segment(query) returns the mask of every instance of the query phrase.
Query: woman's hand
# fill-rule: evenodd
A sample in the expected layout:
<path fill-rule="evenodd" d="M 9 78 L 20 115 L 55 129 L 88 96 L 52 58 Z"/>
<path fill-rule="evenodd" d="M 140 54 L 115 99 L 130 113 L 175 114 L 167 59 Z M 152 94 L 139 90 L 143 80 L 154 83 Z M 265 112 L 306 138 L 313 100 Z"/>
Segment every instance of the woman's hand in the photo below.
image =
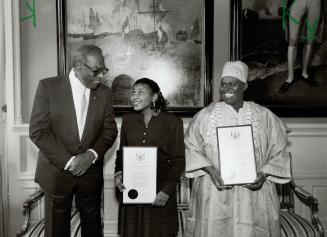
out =
<path fill-rule="evenodd" d="M 165 205 L 169 198 L 169 195 L 161 191 L 156 195 L 156 197 L 152 204 L 154 206 L 165 206 Z"/>
<path fill-rule="evenodd" d="M 210 176 L 212 181 L 215 185 L 218 190 L 221 191 L 225 189 L 231 189 L 232 187 L 233 186 L 224 185 L 224 183 L 220 176 L 218 172 L 214 167 L 210 166 L 208 167 L 204 167 L 203 170 L 205 170 Z"/>
<path fill-rule="evenodd" d="M 120 192 L 122 192 L 126 189 L 124 185 L 123 184 L 123 178 L 122 174 L 117 174 L 114 178 L 114 182 L 116 187 L 118 188 Z"/>
<path fill-rule="evenodd" d="M 255 183 L 243 185 L 245 187 L 253 191 L 261 189 L 262 186 L 266 179 L 267 175 L 265 173 L 261 172 L 259 172 L 255 181 L 253 182 Z"/>

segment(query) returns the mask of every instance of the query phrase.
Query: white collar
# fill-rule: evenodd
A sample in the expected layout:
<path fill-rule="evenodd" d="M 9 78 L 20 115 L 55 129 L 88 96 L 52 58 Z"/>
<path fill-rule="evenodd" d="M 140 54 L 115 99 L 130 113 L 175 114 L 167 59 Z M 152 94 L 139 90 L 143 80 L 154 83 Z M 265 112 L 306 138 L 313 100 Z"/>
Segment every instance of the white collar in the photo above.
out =
<path fill-rule="evenodd" d="M 74 71 L 72 68 L 69 74 L 69 79 L 71 83 L 72 89 L 76 89 L 80 91 L 85 91 L 85 89 L 87 89 L 76 76 Z"/>
<path fill-rule="evenodd" d="M 240 114 L 244 112 L 242 111 L 246 111 L 248 108 L 248 103 L 245 101 L 243 101 L 243 105 L 240 109 L 239 107 L 239 111 L 237 113 L 236 111 L 232 106 L 228 104 L 223 101 L 222 100 L 222 105 L 224 105 L 226 109 L 227 108 L 229 110 L 231 110 L 229 111 L 233 113 Z"/>

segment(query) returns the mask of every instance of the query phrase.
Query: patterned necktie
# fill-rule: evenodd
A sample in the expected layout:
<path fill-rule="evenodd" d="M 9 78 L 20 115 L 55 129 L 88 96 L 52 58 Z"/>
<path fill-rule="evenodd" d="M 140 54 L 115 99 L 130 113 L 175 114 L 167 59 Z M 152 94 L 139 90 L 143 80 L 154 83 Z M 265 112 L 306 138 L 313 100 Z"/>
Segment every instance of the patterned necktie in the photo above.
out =
<path fill-rule="evenodd" d="M 87 103 L 86 88 L 85 88 L 81 97 L 81 105 L 80 103 L 81 107 L 80 115 L 79 126 L 79 132 L 80 138 L 81 140 L 84 128 L 87 112 Z"/>

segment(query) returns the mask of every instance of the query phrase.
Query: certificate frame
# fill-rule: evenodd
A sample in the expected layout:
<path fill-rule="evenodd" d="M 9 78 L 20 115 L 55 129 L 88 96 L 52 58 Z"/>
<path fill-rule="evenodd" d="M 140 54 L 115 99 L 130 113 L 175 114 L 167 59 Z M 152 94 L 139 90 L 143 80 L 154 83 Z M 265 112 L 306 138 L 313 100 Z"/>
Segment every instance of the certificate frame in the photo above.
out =
<path fill-rule="evenodd" d="M 144 204 L 142 205 L 152 204 L 156 196 L 157 192 L 157 147 L 129 146 L 123 146 L 123 182 L 126 189 L 123 193 L 123 204 Z"/>
<path fill-rule="evenodd" d="M 253 137 L 253 129 L 251 124 L 244 124 L 246 125 L 228 126 L 220 126 L 216 127 L 217 140 L 218 152 L 218 157 L 219 175 L 223 180 L 225 185 L 240 185 L 244 184 L 253 183 L 257 177 L 257 168 L 255 160 L 254 144 Z M 244 144 L 250 146 L 247 150 L 243 150 L 243 152 L 251 152 L 243 157 L 245 157 L 250 160 L 251 163 L 248 166 L 250 173 L 247 178 L 245 176 L 244 181 L 240 181 L 240 177 L 236 177 L 234 181 L 230 181 L 234 178 L 226 178 L 226 174 L 231 175 L 231 174 L 235 175 L 235 172 L 226 171 L 225 173 L 222 169 L 226 169 L 226 166 L 230 165 L 231 161 L 226 157 L 226 153 L 231 156 L 233 153 L 240 154 L 242 153 L 239 151 L 235 151 L 236 145 L 240 145 L 241 139 L 245 136 L 246 138 L 250 137 L 250 144 Z M 220 134 L 222 135 L 222 130 L 226 130 L 224 135 L 229 132 L 230 139 L 230 143 L 236 143 L 227 147 L 227 141 L 223 140 Z M 242 171 L 241 167 L 236 168 L 232 171 L 238 171 L 238 173 L 243 173 L 239 171 Z M 233 148 L 232 152 L 225 149 L 229 149 Z M 246 127 L 250 129 L 249 131 L 246 131 Z M 244 134 L 245 131 L 251 134 Z"/>

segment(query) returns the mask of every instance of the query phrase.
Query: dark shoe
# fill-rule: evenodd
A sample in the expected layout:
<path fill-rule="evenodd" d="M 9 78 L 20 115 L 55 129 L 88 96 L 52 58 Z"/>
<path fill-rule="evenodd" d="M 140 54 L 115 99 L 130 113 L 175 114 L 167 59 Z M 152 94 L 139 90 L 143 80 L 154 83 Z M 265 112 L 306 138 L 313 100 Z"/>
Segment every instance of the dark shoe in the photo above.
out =
<path fill-rule="evenodd" d="M 314 78 L 310 76 L 307 78 L 306 78 L 302 76 L 302 80 L 306 82 L 310 87 L 318 87 L 319 85 L 319 84 Z"/>
<path fill-rule="evenodd" d="M 283 94 L 287 92 L 290 88 L 291 87 L 291 83 L 287 82 L 284 82 L 281 86 L 279 90 L 279 94 Z"/>

